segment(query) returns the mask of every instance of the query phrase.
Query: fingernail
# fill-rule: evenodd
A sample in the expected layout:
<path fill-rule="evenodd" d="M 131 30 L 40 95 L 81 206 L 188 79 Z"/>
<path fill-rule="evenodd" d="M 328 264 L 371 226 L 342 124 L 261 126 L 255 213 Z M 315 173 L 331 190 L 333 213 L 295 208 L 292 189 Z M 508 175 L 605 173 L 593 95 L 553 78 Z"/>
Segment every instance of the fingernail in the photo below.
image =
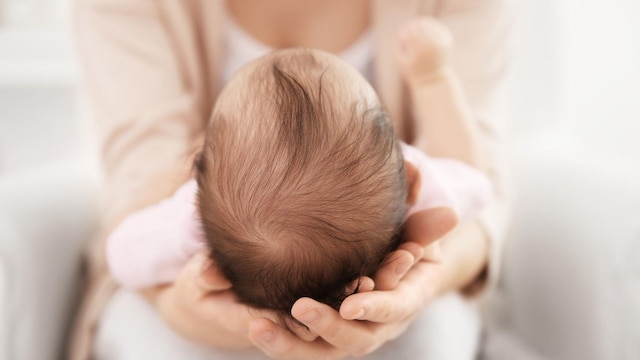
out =
<path fill-rule="evenodd" d="M 318 312 L 315 310 L 311 310 L 301 315 L 300 320 L 306 324 L 310 324 L 314 322 L 318 319 Z"/>
<path fill-rule="evenodd" d="M 364 317 L 365 313 L 365 309 L 363 308 L 362 308 L 355 314 L 354 319 L 360 319 Z"/>
<path fill-rule="evenodd" d="M 261 342 L 267 343 L 272 342 L 275 337 L 275 333 L 274 335 L 273 331 L 265 331 L 258 335 Z"/>
<path fill-rule="evenodd" d="M 411 264 L 404 263 L 397 266 L 396 265 L 395 272 L 398 275 L 402 275 L 406 273 L 411 265 Z"/>

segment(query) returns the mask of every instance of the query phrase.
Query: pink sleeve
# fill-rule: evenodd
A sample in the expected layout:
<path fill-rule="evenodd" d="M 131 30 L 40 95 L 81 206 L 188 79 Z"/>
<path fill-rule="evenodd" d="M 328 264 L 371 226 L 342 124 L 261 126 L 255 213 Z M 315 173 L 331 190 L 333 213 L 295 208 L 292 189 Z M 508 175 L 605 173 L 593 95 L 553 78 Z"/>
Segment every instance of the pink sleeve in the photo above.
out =
<path fill-rule="evenodd" d="M 178 189 L 172 197 L 133 214 L 121 223 L 107 240 L 107 260 L 111 273 L 120 284 L 127 288 L 141 288 L 171 282 L 175 280 L 183 267 L 194 254 L 206 248 L 199 223 L 195 206 L 195 197 L 197 190 L 197 184 L 195 180 L 190 180 Z"/>
<path fill-rule="evenodd" d="M 443 206 L 452 208 L 458 215 L 460 221 L 467 221 L 478 215 L 490 202 L 493 196 L 492 186 L 488 177 L 478 170 L 460 161 L 441 158 L 431 158 L 422 151 L 405 143 L 401 143 L 404 159 L 415 165 L 420 175 L 420 187 L 416 203 L 410 208 L 406 216 L 408 217 L 421 210 Z"/>

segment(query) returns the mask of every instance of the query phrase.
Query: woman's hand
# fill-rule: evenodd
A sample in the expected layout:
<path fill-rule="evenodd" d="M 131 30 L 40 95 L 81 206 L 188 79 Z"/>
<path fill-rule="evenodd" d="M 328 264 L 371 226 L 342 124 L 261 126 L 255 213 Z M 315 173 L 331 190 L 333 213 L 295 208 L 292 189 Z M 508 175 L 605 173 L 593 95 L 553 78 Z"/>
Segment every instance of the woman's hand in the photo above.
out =
<path fill-rule="evenodd" d="M 176 281 L 169 285 L 142 290 L 142 294 L 154 304 L 160 314 L 169 325 L 173 329 L 188 339 L 216 348 L 229 349 L 237 349 L 251 347 L 252 345 L 247 336 L 250 323 L 258 317 L 276 319 L 270 312 L 250 308 L 237 302 L 234 293 L 230 290 L 231 285 L 212 264 L 205 254 L 196 254 L 185 267 Z"/>
<path fill-rule="evenodd" d="M 396 338 L 402 334 L 417 315 L 441 289 L 446 287 L 442 282 L 442 266 L 439 245 L 433 243 L 454 228 L 457 222 L 456 214 L 449 208 L 437 208 L 416 213 L 407 221 L 405 233 L 406 242 L 392 255 L 375 276 L 375 287 L 374 291 L 362 292 L 349 296 L 342 304 L 339 312 L 326 305 L 307 298 L 299 299 L 292 308 L 292 315 L 309 328 L 310 333 L 319 336 L 311 341 L 301 339 L 272 321 L 264 318 L 254 320 L 250 326 L 249 337 L 254 344 L 270 357 L 278 359 L 339 359 L 349 356 L 362 356 L 372 352 L 388 341 Z"/>

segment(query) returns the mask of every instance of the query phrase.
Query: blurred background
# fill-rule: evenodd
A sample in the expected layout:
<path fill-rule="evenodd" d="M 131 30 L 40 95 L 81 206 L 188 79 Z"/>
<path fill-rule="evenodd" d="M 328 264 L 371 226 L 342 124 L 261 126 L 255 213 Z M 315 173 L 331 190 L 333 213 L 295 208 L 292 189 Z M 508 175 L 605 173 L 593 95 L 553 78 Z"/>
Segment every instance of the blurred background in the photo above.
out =
<path fill-rule="evenodd" d="M 517 196 L 511 240 L 506 250 L 504 273 L 498 298 L 492 303 L 484 357 L 494 359 L 640 359 L 640 139 L 640 0 L 522 0 L 514 2 L 513 63 L 508 89 L 509 158 L 513 165 Z M 79 69 L 75 59 L 69 0 L 0 0 L 0 359 L 29 359 L 34 341 L 40 345 L 41 354 L 58 354 L 74 302 L 63 295 L 75 291 L 80 245 L 90 235 L 95 215 L 96 159 L 91 122 L 79 86 Z M 37 203 L 39 198 L 55 199 L 60 189 L 77 189 L 75 197 L 61 197 L 58 202 L 77 209 L 84 217 L 55 215 L 48 228 L 39 229 L 45 238 L 52 229 L 70 228 L 66 233 L 35 250 L 25 247 L 21 253 L 24 258 L 57 256 L 60 274 L 46 274 L 27 269 L 36 283 L 46 277 L 49 288 L 30 290 L 34 301 L 15 303 L 9 295 L 12 277 L 1 263 L 19 262 L 6 244 L 20 237 L 12 217 L 28 200 Z M 28 210 L 34 217 L 56 212 L 53 208 Z"/>
<path fill-rule="evenodd" d="M 76 86 L 77 69 L 73 54 L 68 1 L 1 0 L 0 5 L 0 176 L 72 157 L 80 151 L 77 142 L 80 136 L 77 130 L 81 120 L 77 115 L 78 104 Z"/>

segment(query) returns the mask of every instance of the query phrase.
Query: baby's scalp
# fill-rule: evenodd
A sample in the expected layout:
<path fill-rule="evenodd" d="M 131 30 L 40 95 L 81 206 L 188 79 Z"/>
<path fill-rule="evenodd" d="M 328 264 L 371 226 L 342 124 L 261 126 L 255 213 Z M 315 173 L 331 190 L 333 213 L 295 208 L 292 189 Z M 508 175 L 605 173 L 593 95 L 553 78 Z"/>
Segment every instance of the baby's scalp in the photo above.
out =
<path fill-rule="evenodd" d="M 278 64 L 284 66 L 296 73 L 300 80 L 316 78 L 321 74 L 329 79 L 328 81 L 340 83 L 343 88 L 335 88 L 336 91 L 343 91 L 340 95 L 348 97 L 342 100 L 366 100 L 371 107 L 379 103 L 378 97 L 374 90 L 364 77 L 354 68 L 335 55 L 315 49 L 297 48 L 291 48 L 272 52 L 245 65 L 233 75 L 219 95 L 213 111 L 221 111 L 231 104 L 240 105 L 234 100 L 238 98 L 238 94 L 246 93 L 250 89 L 257 89 L 268 80 L 263 76 L 272 70 L 272 64 Z"/>
<path fill-rule="evenodd" d="M 361 275 L 372 275 L 387 254 L 397 247 L 402 220 L 406 210 L 406 185 L 402 158 L 396 137 L 370 86 L 355 70 L 334 56 L 319 51 L 294 49 L 275 52 L 252 63 L 240 71 L 222 92 L 214 109 L 202 153 L 196 163 L 199 211 L 212 256 L 231 283 L 241 301 L 258 307 L 274 309 L 286 314 L 297 298 L 308 296 L 337 308 L 345 295 L 345 288 Z"/>

